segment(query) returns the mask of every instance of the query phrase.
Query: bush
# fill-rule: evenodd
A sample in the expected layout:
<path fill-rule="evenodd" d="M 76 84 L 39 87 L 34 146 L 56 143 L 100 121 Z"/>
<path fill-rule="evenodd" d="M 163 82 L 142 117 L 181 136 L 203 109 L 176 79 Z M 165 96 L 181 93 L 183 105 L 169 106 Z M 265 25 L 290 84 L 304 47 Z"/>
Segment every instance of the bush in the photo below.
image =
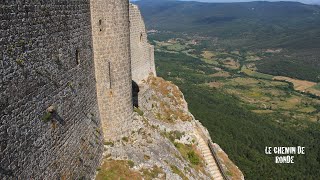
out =
<path fill-rule="evenodd" d="M 145 115 L 144 114 L 144 112 L 138 108 L 136 106 L 134 109 L 134 112 L 136 112 L 141 116 Z"/>
<path fill-rule="evenodd" d="M 122 140 L 126 142 L 130 141 L 129 140 L 129 138 L 127 137 L 123 137 Z"/>
<path fill-rule="evenodd" d="M 107 145 L 112 147 L 113 145 L 114 147 L 114 143 L 111 141 L 107 141 L 109 142 L 104 142 L 104 145 Z"/>
<path fill-rule="evenodd" d="M 133 168 L 134 166 L 134 162 L 130 160 L 128 160 L 128 164 L 130 168 Z"/>
<path fill-rule="evenodd" d="M 200 160 L 198 156 L 194 151 L 191 151 L 187 153 L 187 156 L 190 162 L 194 165 L 198 165 L 200 162 Z"/>
<path fill-rule="evenodd" d="M 42 121 L 47 122 L 51 120 L 52 118 L 52 113 L 47 112 L 43 115 L 42 120 Z"/>
<path fill-rule="evenodd" d="M 178 167 L 174 165 L 170 165 L 170 167 L 173 173 L 177 174 L 183 179 L 188 179 Z"/>

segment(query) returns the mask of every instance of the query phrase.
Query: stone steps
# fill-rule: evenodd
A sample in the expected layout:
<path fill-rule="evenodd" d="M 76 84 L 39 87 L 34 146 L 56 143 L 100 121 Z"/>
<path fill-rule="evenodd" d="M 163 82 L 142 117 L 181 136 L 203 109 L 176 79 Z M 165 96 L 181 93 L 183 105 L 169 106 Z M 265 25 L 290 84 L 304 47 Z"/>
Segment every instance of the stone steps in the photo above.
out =
<path fill-rule="evenodd" d="M 205 141 L 196 131 L 195 135 L 198 141 L 198 146 L 200 150 L 210 172 L 210 174 L 214 180 L 223 180 L 223 176 L 221 174 L 214 158 L 212 154 L 211 153 L 210 149 Z"/>

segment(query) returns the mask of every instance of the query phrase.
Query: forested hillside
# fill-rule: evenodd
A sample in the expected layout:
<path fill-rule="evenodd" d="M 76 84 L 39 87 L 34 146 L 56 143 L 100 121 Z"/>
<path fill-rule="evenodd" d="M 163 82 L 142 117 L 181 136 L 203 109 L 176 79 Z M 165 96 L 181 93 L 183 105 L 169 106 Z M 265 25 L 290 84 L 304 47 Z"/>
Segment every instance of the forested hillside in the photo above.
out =
<path fill-rule="evenodd" d="M 208 129 L 214 141 L 220 145 L 243 172 L 247 179 L 318 179 L 320 164 L 320 97 L 313 93 L 320 93 L 320 6 L 289 2 L 211 3 L 189 2 L 166 0 L 143 0 L 134 3 L 139 5 L 145 19 L 148 30 L 156 30 L 149 33 L 149 40 L 155 47 L 155 55 L 158 75 L 173 82 L 181 88 L 189 105 L 191 111 Z M 274 156 L 266 155 L 264 151 L 265 146 L 306 146 L 306 154 L 295 156 L 295 164 L 275 164 Z M 291 82 L 278 80 L 279 76 L 299 82 L 299 86 Z"/>
<path fill-rule="evenodd" d="M 320 6 L 316 5 L 308 5 L 296 2 L 260 2 L 238 3 L 212 3 L 190 2 L 163 0 L 143 0 L 134 2 L 139 5 L 146 22 L 147 28 L 173 33 L 177 36 L 186 35 L 195 35 L 205 37 L 209 37 L 208 44 L 213 48 L 238 49 L 254 50 L 258 51 L 262 49 L 279 48 L 287 50 L 277 55 L 270 60 L 257 63 L 257 67 L 259 71 L 276 75 L 288 76 L 318 82 L 320 81 L 320 65 L 319 61 L 320 43 Z"/>

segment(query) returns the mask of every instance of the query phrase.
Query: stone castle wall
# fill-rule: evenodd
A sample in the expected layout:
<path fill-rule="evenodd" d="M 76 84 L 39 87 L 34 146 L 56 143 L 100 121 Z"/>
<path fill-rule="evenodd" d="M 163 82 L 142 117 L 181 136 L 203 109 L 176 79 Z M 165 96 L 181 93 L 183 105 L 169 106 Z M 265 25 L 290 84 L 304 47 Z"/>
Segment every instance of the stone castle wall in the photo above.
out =
<path fill-rule="evenodd" d="M 101 158 L 103 149 L 96 93 L 90 17 L 90 0 L 71 1 L 67 0 L 57 0 L 35 1 L 13 0 L 15 1 L 1 1 L 0 6 L 0 127 L 0 179 L 88 179 L 93 176 Z M 55 106 L 55 112 L 50 114 L 46 111 L 49 106 Z"/>
<path fill-rule="evenodd" d="M 132 97 L 132 80 L 138 82 L 147 77 L 150 72 L 155 73 L 153 47 L 147 43 L 145 28 L 140 12 L 136 6 L 130 5 L 130 19 L 129 15 L 129 0 L 79 0 L 75 1 L 61 0 L 33 1 L 16 0 L 14 1 L 4 1 L 0 3 L 0 120 L 0 179 L 89 179 L 93 176 L 102 156 L 103 142 L 109 139 L 118 139 L 131 132 L 130 125 L 133 110 Z"/>
<path fill-rule="evenodd" d="M 131 59 L 132 73 L 132 77 L 135 82 L 139 84 L 140 81 L 147 78 L 150 73 L 156 74 L 154 59 L 154 47 L 148 43 L 146 30 L 144 22 L 139 9 L 137 5 L 130 4 L 130 29 Z"/>
<path fill-rule="evenodd" d="M 129 8 L 129 2 L 126 0 L 91 0 L 92 27 L 93 35 L 93 43 L 95 66 L 97 85 L 97 91 L 100 115 L 104 131 L 105 139 L 115 139 L 130 131 L 127 129 L 131 126 L 128 123 L 132 116 L 133 109 L 132 98 L 132 82 L 130 59 Z"/>

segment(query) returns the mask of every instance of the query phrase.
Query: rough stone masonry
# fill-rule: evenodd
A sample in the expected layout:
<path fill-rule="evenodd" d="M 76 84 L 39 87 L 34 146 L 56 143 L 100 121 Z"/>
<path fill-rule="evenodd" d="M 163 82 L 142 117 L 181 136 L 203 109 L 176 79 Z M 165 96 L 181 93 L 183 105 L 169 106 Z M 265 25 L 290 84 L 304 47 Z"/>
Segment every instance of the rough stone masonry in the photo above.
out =
<path fill-rule="evenodd" d="M 129 2 L 126 0 L 91 0 L 91 12 L 94 56 L 97 87 L 97 94 L 101 120 L 104 131 L 105 139 L 111 139 L 127 132 L 127 129 L 130 128 L 127 123 L 132 117 L 133 108 L 132 103 L 132 80 L 130 58 L 130 41 L 129 18 Z"/>
<path fill-rule="evenodd" d="M 115 138 L 126 132 L 130 125 L 125 122 L 132 117 L 132 95 L 131 90 L 132 72 L 131 64 L 137 64 L 130 56 L 129 4 L 128 0 L 35 0 L 31 1 L 19 0 L 0 1 L 0 146 L 0 179 L 89 179 L 93 177 L 102 155 L 104 139 Z M 149 67 L 145 66 L 141 71 L 148 72 Z M 153 52 L 152 48 L 148 47 L 148 51 Z"/>
<path fill-rule="evenodd" d="M 154 56 L 154 47 L 148 43 L 146 30 L 144 22 L 139 9 L 137 5 L 131 4 L 130 5 L 130 35 L 131 55 L 132 63 L 131 61 L 132 71 L 132 77 L 134 81 L 138 84 L 140 84 L 142 80 L 147 78 L 151 72 L 154 75 L 156 75 Z"/>

